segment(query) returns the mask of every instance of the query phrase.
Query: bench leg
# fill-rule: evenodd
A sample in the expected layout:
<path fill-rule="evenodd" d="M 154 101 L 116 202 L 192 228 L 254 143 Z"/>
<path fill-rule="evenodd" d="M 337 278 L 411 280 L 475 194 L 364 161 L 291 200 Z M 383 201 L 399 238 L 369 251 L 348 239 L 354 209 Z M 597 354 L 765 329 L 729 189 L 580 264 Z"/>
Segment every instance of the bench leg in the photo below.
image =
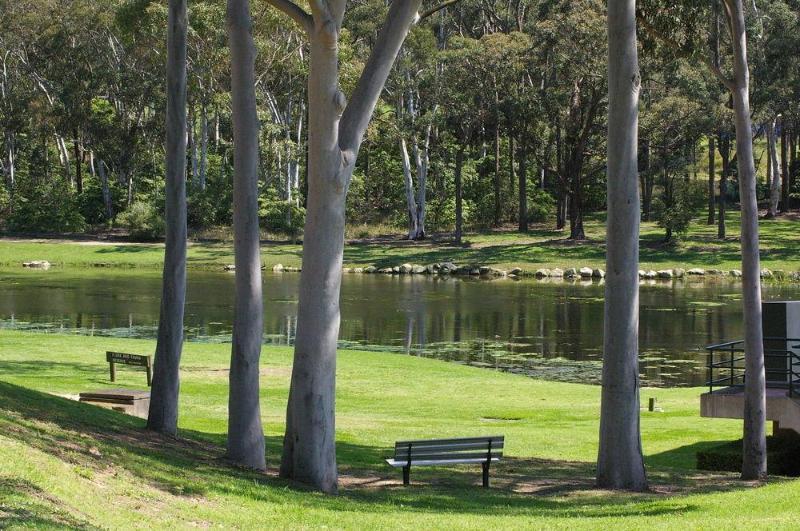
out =
<path fill-rule="evenodd" d="M 482 464 L 482 484 L 484 488 L 488 488 L 489 486 L 489 474 L 490 464 L 489 462 L 485 462 L 483 463 Z"/>
<path fill-rule="evenodd" d="M 406 466 L 404 467 L 403 468 L 403 482 L 404 486 L 408 486 L 410 483 L 410 466 Z"/>

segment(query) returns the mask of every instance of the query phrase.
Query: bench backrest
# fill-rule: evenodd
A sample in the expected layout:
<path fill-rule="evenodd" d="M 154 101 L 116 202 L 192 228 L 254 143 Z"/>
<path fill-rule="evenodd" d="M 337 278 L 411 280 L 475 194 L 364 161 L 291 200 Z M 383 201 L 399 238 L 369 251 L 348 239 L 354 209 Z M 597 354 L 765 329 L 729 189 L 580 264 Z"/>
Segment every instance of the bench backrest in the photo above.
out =
<path fill-rule="evenodd" d="M 410 463 L 417 461 L 427 461 L 469 459 L 484 459 L 489 460 L 502 457 L 504 444 L 504 436 L 484 436 L 484 437 L 407 441 L 400 441 L 395 444 L 395 451 L 394 460 L 399 461 L 406 461 Z"/>

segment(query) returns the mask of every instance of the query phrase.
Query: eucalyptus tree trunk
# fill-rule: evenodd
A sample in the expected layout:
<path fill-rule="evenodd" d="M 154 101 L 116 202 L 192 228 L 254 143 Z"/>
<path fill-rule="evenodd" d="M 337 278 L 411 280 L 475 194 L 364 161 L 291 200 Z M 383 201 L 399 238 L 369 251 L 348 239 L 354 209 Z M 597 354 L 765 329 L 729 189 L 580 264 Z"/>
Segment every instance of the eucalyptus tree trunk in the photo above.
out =
<path fill-rule="evenodd" d="M 335 387 L 336 351 L 340 320 L 339 301 L 343 252 L 346 196 L 363 136 L 393 63 L 417 13 L 421 0 L 393 2 L 348 105 L 339 87 L 338 39 L 346 4 L 345 0 L 311 0 L 311 15 L 289 0 L 270 0 L 271 4 L 290 15 L 307 32 L 311 51 L 308 92 L 309 108 L 308 193 L 298 311 L 298 323 L 280 475 L 306 483 L 323 492 L 336 492 L 338 484 L 335 447 Z"/>
<path fill-rule="evenodd" d="M 519 204 L 518 217 L 518 230 L 523 233 L 528 231 L 527 184 L 527 130 L 524 128 L 520 134 L 519 151 L 518 189 L 518 200 Z"/>
<path fill-rule="evenodd" d="M 638 104 L 640 85 L 636 35 L 635 0 L 608 0 L 608 85 L 609 89 L 608 128 L 608 173 L 607 270 L 605 293 L 604 349 L 599 448 L 597 466 L 597 484 L 603 488 L 643 491 L 648 488 L 643 459 L 640 434 L 638 345 L 639 301 L 638 259 L 639 247 L 639 194 L 637 178 Z"/>
<path fill-rule="evenodd" d="M 101 182 L 102 196 L 107 220 L 113 219 L 114 214 L 113 209 L 113 205 L 105 163 L 102 159 L 98 159 L 97 167 Z"/>
<path fill-rule="evenodd" d="M 781 150 L 780 154 L 782 183 L 781 184 L 781 203 L 780 210 L 785 213 L 789 211 L 790 189 L 790 182 L 788 160 L 788 133 L 786 119 L 782 117 L 781 122 Z"/>
<path fill-rule="evenodd" d="M 177 432 L 179 389 L 179 369 L 184 335 L 183 330 L 186 284 L 186 262 L 187 214 L 185 180 L 186 152 L 186 69 L 187 11 L 186 0 L 170 0 L 168 19 L 167 65 L 166 172 L 166 206 L 165 211 L 166 231 L 165 254 L 162 282 L 162 293 L 157 343 L 154 362 L 150 405 L 147 425 L 148 429 L 175 436 Z"/>
<path fill-rule="evenodd" d="M 726 137 L 721 136 L 719 143 L 719 150 L 722 160 L 722 169 L 720 177 L 719 190 L 718 221 L 718 239 L 724 240 L 726 237 L 726 211 L 728 178 L 730 174 L 730 140 Z"/>
<path fill-rule="evenodd" d="M 746 366 L 742 478 L 752 480 L 766 478 L 767 470 L 766 439 L 766 397 L 761 300 L 758 212 L 756 190 L 756 176 L 753 156 L 752 131 L 749 97 L 749 78 L 744 6 L 742 0 L 724 0 L 732 36 L 734 78 L 729 87 L 733 94 L 735 121 L 741 213 L 741 235 L 743 308 L 745 336 L 745 362 Z"/>
<path fill-rule="evenodd" d="M 198 159 L 198 149 L 195 131 L 196 118 L 194 109 L 194 105 L 189 105 L 189 112 L 190 120 L 188 126 L 188 141 L 191 151 L 191 182 L 194 186 L 198 184 L 198 172 L 199 168 Z"/>
<path fill-rule="evenodd" d="M 766 133 L 768 148 L 768 166 L 767 178 L 770 191 L 769 204 L 767 218 L 773 218 L 777 216 L 781 195 L 781 164 L 777 157 L 776 123 L 777 119 L 771 119 L 767 124 Z"/>
<path fill-rule="evenodd" d="M 417 205 L 410 158 L 406 140 L 401 137 L 400 141 L 401 159 L 404 177 L 404 185 L 405 191 L 409 224 L 408 239 L 412 240 L 416 239 L 418 233 L 417 216 Z"/>
<path fill-rule="evenodd" d="M 249 0 L 227 0 L 227 28 L 231 59 L 231 86 L 234 147 L 233 212 L 235 264 L 235 288 L 234 319 L 229 387 L 227 457 L 239 465 L 254 469 L 265 469 L 265 443 L 260 414 L 259 362 L 263 337 L 263 311 L 258 212 L 258 184 L 259 126 L 257 118 L 254 66 L 255 54 L 249 5 Z"/>
<path fill-rule="evenodd" d="M 463 185 L 462 172 L 465 147 L 462 143 L 459 147 L 456 154 L 454 175 L 455 185 L 455 243 L 461 244 L 463 233 Z"/>
<path fill-rule="evenodd" d="M 201 140 L 200 149 L 199 172 L 199 186 L 202 191 L 206 189 L 207 174 L 208 158 L 207 160 L 209 132 L 207 108 L 204 103 L 201 107 Z"/>
<path fill-rule="evenodd" d="M 715 210 L 716 206 L 715 195 L 716 159 L 716 153 L 715 140 L 713 135 L 709 135 L 708 138 L 708 212 L 707 225 L 715 225 Z"/>

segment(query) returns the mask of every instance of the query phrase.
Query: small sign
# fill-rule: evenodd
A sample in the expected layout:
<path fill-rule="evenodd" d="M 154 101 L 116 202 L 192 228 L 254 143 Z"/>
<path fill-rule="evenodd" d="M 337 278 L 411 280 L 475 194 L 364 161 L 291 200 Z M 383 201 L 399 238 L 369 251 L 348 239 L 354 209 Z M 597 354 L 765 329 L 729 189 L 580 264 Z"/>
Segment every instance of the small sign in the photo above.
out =
<path fill-rule="evenodd" d="M 110 374 L 110 378 L 112 382 L 116 381 L 116 365 L 117 363 L 125 365 L 145 367 L 147 376 L 147 385 L 150 386 L 152 379 L 152 357 L 148 355 L 141 355 L 125 353 L 121 353 L 108 351 L 106 354 L 107 361 L 109 364 Z"/>

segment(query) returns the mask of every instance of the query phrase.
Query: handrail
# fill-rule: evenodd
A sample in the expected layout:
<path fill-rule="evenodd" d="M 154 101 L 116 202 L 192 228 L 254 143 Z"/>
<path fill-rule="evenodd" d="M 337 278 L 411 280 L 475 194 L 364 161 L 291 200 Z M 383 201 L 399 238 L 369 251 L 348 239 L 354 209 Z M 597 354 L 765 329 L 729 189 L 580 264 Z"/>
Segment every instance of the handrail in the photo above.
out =
<path fill-rule="evenodd" d="M 708 375 L 707 384 L 711 393 L 715 387 L 738 387 L 744 384 L 746 377 L 746 368 L 742 362 L 746 361 L 746 356 L 740 356 L 745 353 L 744 340 L 736 340 L 704 347 L 707 351 L 707 367 Z M 800 344 L 786 348 L 764 348 L 764 356 L 765 360 L 786 360 L 785 367 L 765 367 L 765 374 L 771 377 L 768 385 L 777 383 L 780 387 L 787 386 L 790 398 L 800 391 L 800 374 L 795 369 L 800 363 L 800 352 L 791 349 L 800 349 Z M 764 337 L 764 341 L 793 342 L 800 342 L 800 339 L 768 336 Z"/>

